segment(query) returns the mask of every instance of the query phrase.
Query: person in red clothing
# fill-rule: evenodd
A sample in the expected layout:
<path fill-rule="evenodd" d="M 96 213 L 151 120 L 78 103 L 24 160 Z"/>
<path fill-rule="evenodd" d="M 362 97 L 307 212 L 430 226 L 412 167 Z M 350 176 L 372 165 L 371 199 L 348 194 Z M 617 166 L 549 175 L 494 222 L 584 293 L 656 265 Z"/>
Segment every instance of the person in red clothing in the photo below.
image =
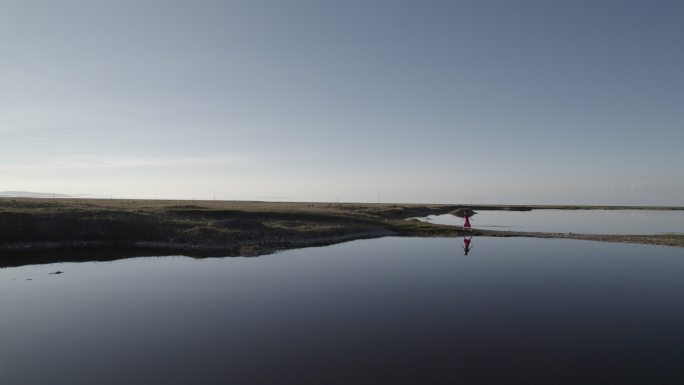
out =
<path fill-rule="evenodd" d="M 466 229 L 470 229 L 471 228 L 470 219 L 470 215 L 466 214 L 464 214 L 464 218 L 465 222 L 463 227 Z"/>
<path fill-rule="evenodd" d="M 464 249 L 464 254 L 468 256 L 468 252 L 473 248 L 471 246 L 472 236 L 467 238 L 465 236 L 463 241 L 464 243 L 465 244 L 461 247 Z"/>

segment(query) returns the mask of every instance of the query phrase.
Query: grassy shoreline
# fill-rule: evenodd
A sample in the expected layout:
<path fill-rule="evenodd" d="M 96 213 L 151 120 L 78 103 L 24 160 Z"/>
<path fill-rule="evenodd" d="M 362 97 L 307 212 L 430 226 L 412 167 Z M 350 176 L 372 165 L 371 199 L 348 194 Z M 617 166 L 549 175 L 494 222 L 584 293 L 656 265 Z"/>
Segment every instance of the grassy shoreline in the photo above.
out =
<path fill-rule="evenodd" d="M 569 238 L 616 242 L 630 242 L 684 247 L 684 235 L 593 235 L 554 233 L 530 233 L 475 230 L 468 232 L 459 227 L 439 225 L 407 220 L 407 218 L 448 213 L 456 209 L 468 207 L 477 210 L 588 209 L 628 209 L 683 210 L 683 207 L 568 206 L 453 205 L 325 203 L 294 203 L 227 201 L 181 201 L 5 198 L 0 200 L 0 266 L 28 261 L 37 257 L 42 260 L 62 261 L 66 256 L 48 258 L 48 254 L 81 255 L 80 250 L 109 250 L 115 254 L 119 251 L 144 254 L 185 254 L 195 256 L 248 256 L 265 254 L 284 249 L 326 245 L 357 239 L 387 236 L 456 236 L 470 234 L 478 236 Z"/>

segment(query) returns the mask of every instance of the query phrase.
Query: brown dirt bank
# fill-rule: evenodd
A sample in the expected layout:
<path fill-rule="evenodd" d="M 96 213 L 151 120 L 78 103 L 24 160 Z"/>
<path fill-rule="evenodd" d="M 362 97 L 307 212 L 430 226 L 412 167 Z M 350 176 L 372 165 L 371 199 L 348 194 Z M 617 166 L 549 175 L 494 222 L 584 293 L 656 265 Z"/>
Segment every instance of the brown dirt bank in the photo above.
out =
<path fill-rule="evenodd" d="M 606 242 L 629 243 L 652 245 L 658 245 L 680 247 L 684 247 L 684 234 L 669 234 L 647 235 L 625 235 L 601 234 L 556 233 L 534 232 L 499 231 L 487 230 L 473 230 L 471 235 L 498 237 L 521 237 L 544 238 L 567 239 L 588 240 Z"/>
<path fill-rule="evenodd" d="M 591 240 L 684 246 L 684 236 L 630 236 L 530 233 L 475 230 L 469 233 L 458 227 L 431 224 L 405 218 L 447 213 L 459 208 L 470 207 L 482 210 L 483 206 L 397 204 L 276 203 L 272 202 L 204 201 L 83 200 L 77 199 L 0 199 L 0 266 L 73 260 L 106 260 L 135 255 L 155 255 L 182 254 L 194 256 L 213 256 L 258 255 L 284 249 L 326 245 L 350 240 L 394 235 L 399 236 L 456 236 L 466 234 L 507 237 L 514 236 L 586 239 Z M 503 210 L 512 209 L 508 206 L 496 206 Z"/>

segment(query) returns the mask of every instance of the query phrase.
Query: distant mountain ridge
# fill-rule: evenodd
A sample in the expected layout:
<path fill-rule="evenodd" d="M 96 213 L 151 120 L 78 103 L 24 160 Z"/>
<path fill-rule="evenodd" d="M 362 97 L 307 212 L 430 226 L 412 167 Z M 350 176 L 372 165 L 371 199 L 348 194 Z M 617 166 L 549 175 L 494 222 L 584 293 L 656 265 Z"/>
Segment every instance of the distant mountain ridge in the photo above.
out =
<path fill-rule="evenodd" d="M 72 196 L 64 194 L 52 193 L 31 192 L 21 191 L 0 191 L 0 197 L 11 197 L 34 198 L 72 198 Z"/>

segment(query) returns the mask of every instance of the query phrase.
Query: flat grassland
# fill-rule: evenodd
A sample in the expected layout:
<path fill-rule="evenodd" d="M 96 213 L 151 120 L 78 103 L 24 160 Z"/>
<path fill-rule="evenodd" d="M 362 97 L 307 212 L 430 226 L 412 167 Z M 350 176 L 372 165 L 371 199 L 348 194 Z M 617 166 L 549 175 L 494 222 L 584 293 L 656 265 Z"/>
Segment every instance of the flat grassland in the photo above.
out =
<path fill-rule="evenodd" d="M 284 248 L 334 243 L 345 240 L 390 235 L 442 236 L 459 234 L 463 229 L 404 220 L 409 217 L 450 212 L 458 206 L 428 205 L 392 205 L 312 203 L 284 203 L 233 201 L 185 201 L 129 200 L 3 198 L 0 202 L 0 250 L 18 250 L 60 248 L 69 247 L 75 248 L 107 246 L 152 248 L 182 251 L 206 251 L 230 254 L 256 254 Z"/>
<path fill-rule="evenodd" d="M 459 227 L 425 223 L 407 218 L 447 213 L 463 208 L 482 210 L 579 209 L 684 209 L 679 207 L 572 206 L 423 205 L 419 204 L 300 203 L 233 201 L 197 201 L 1 198 L 0 203 L 0 266 L 18 263 L 16 259 L 26 262 L 26 253 L 36 255 L 35 251 L 70 250 L 68 259 L 77 259 L 78 251 L 109 250 L 119 254 L 128 251 L 133 255 L 181 253 L 198 256 L 258 255 L 284 249 L 331 244 L 348 240 L 386 236 L 447 236 L 474 235 L 507 237 L 518 236 L 588 239 L 592 240 L 684 246 L 684 235 L 645 235 L 639 236 L 530 233 L 475 230 L 467 231 Z M 45 253 L 39 254 L 48 262 L 52 257 Z"/>

